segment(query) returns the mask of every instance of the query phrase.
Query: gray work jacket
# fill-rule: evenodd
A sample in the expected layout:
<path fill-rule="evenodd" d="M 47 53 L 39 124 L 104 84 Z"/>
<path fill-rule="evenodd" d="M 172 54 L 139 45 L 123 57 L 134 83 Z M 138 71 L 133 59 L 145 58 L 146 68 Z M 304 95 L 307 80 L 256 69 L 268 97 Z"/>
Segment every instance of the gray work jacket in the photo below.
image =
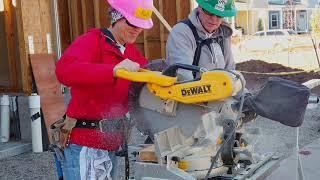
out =
<path fill-rule="evenodd" d="M 223 54 L 219 44 L 215 42 L 211 44 L 211 53 L 207 46 L 203 46 L 199 62 L 199 66 L 208 69 L 208 70 L 218 68 L 233 70 L 235 69 L 235 66 L 233 56 L 231 49 L 231 40 L 232 30 L 228 24 L 224 22 L 222 23 L 215 33 L 209 34 L 203 27 L 198 17 L 198 8 L 196 8 L 188 17 L 193 25 L 196 27 L 199 37 L 203 39 L 212 38 L 219 36 L 223 36 L 224 52 Z M 182 23 L 177 23 L 172 29 L 168 38 L 166 49 L 166 62 L 170 65 L 175 63 L 192 64 L 197 45 L 193 34 L 191 29 L 186 24 Z M 189 71 L 182 70 L 178 73 L 183 75 L 184 79 L 192 79 L 193 77 L 192 73 Z"/>

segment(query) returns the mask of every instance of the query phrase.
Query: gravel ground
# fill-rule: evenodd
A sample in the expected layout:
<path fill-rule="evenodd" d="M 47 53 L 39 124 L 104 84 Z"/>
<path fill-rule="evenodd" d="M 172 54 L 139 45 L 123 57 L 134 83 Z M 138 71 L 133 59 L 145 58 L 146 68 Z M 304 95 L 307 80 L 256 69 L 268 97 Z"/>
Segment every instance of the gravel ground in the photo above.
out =
<path fill-rule="evenodd" d="M 17 156 L 4 159 L 0 159 L 0 180 L 54 180 L 58 179 L 57 175 L 56 168 L 53 156 L 50 152 L 36 153 L 29 152 L 29 153 L 22 154 Z M 118 158 L 119 162 L 119 173 L 118 180 L 125 180 L 124 171 L 124 158 Z M 132 133 L 133 135 L 130 141 L 138 143 L 143 143 L 144 137 L 134 129 Z"/>
<path fill-rule="evenodd" d="M 21 154 L 21 155 L 4 159 L 0 161 L 0 179 L 3 180 L 53 180 L 57 179 L 56 173 L 54 167 L 55 169 L 55 165 L 53 159 L 53 158 L 50 153 L 46 152 L 42 153 L 33 153 L 29 153 Z"/>
<path fill-rule="evenodd" d="M 262 117 L 258 117 L 256 121 L 251 123 L 248 123 L 246 127 L 254 127 L 254 128 L 258 127 L 260 130 L 260 134 L 257 138 L 255 148 L 256 152 L 261 153 L 275 152 L 284 157 L 288 156 L 295 150 L 296 146 L 296 138 L 297 128 L 288 127 L 279 123 Z M 299 129 L 299 146 L 300 148 L 312 142 L 320 137 L 320 116 L 319 105 L 309 105 L 307 111 L 305 115 L 305 120 L 302 125 Z"/>

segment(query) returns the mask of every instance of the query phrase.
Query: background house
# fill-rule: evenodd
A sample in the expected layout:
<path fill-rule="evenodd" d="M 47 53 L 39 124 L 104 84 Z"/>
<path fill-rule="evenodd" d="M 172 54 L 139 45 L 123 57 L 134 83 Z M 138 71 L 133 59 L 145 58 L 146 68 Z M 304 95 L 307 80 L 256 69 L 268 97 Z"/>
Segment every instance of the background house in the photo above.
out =
<path fill-rule="evenodd" d="M 236 26 L 243 29 L 244 34 L 252 34 L 258 31 L 258 23 L 260 19 L 265 30 L 274 29 L 292 29 L 300 33 L 307 33 L 311 30 L 310 23 L 310 18 L 315 9 L 319 4 L 319 0 L 236 0 L 236 4 L 238 11 L 235 21 Z"/>
<path fill-rule="evenodd" d="M 289 29 L 293 29 L 300 33 L 309 31 L 309 20 L 308 1 L 304 0 L 292 0 L 288 1 L 280 0 L 269 0 L 269 10 L 268 14 L 269 20 L 269 29 L 280 29 L 284 28 Z"/>
<path fill-rule="evenodd" d="M 236 6 L 238 10 L 238 12 L 235 18 L 235 24 L 236 28 L 240 28 L 242 29 L 244 34 L 252 34 L 258 31 L 258 22 L 260 18 L 262 22 L 262 24 L 265 28 L 267 20 L 266 12 L 268 8 L 268 4 L 267 0 L 262 1 L 260 0 L 236 0 Z"/>

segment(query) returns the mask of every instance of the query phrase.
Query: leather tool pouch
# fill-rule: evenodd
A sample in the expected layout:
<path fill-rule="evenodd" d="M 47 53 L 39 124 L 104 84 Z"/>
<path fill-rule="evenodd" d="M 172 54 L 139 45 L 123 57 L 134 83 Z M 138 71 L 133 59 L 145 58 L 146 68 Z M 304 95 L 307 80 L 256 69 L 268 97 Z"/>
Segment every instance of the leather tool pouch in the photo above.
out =
<path fill-rule="evenodd" d="M 53 123 L 50 127 L 50 131 L 51 143 L 56 146 L 62 150 L 67 146 L 67 143 L 72 129 L 75 127 L 77 120 L 66 116 Z"/>

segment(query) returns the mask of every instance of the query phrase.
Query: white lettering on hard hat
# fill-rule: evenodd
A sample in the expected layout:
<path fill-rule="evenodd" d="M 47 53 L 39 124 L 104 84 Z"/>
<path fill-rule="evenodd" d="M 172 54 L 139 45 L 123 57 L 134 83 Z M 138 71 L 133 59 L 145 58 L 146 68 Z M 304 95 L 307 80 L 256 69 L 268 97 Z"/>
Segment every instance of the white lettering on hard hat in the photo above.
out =
<path fill-rule="evenodd" d="M 227 0 L 218 0 L 218 4 L 215 5 L 215 9 L 223 12 L 225 9 L 225 5 L 227 2 Z"/>

